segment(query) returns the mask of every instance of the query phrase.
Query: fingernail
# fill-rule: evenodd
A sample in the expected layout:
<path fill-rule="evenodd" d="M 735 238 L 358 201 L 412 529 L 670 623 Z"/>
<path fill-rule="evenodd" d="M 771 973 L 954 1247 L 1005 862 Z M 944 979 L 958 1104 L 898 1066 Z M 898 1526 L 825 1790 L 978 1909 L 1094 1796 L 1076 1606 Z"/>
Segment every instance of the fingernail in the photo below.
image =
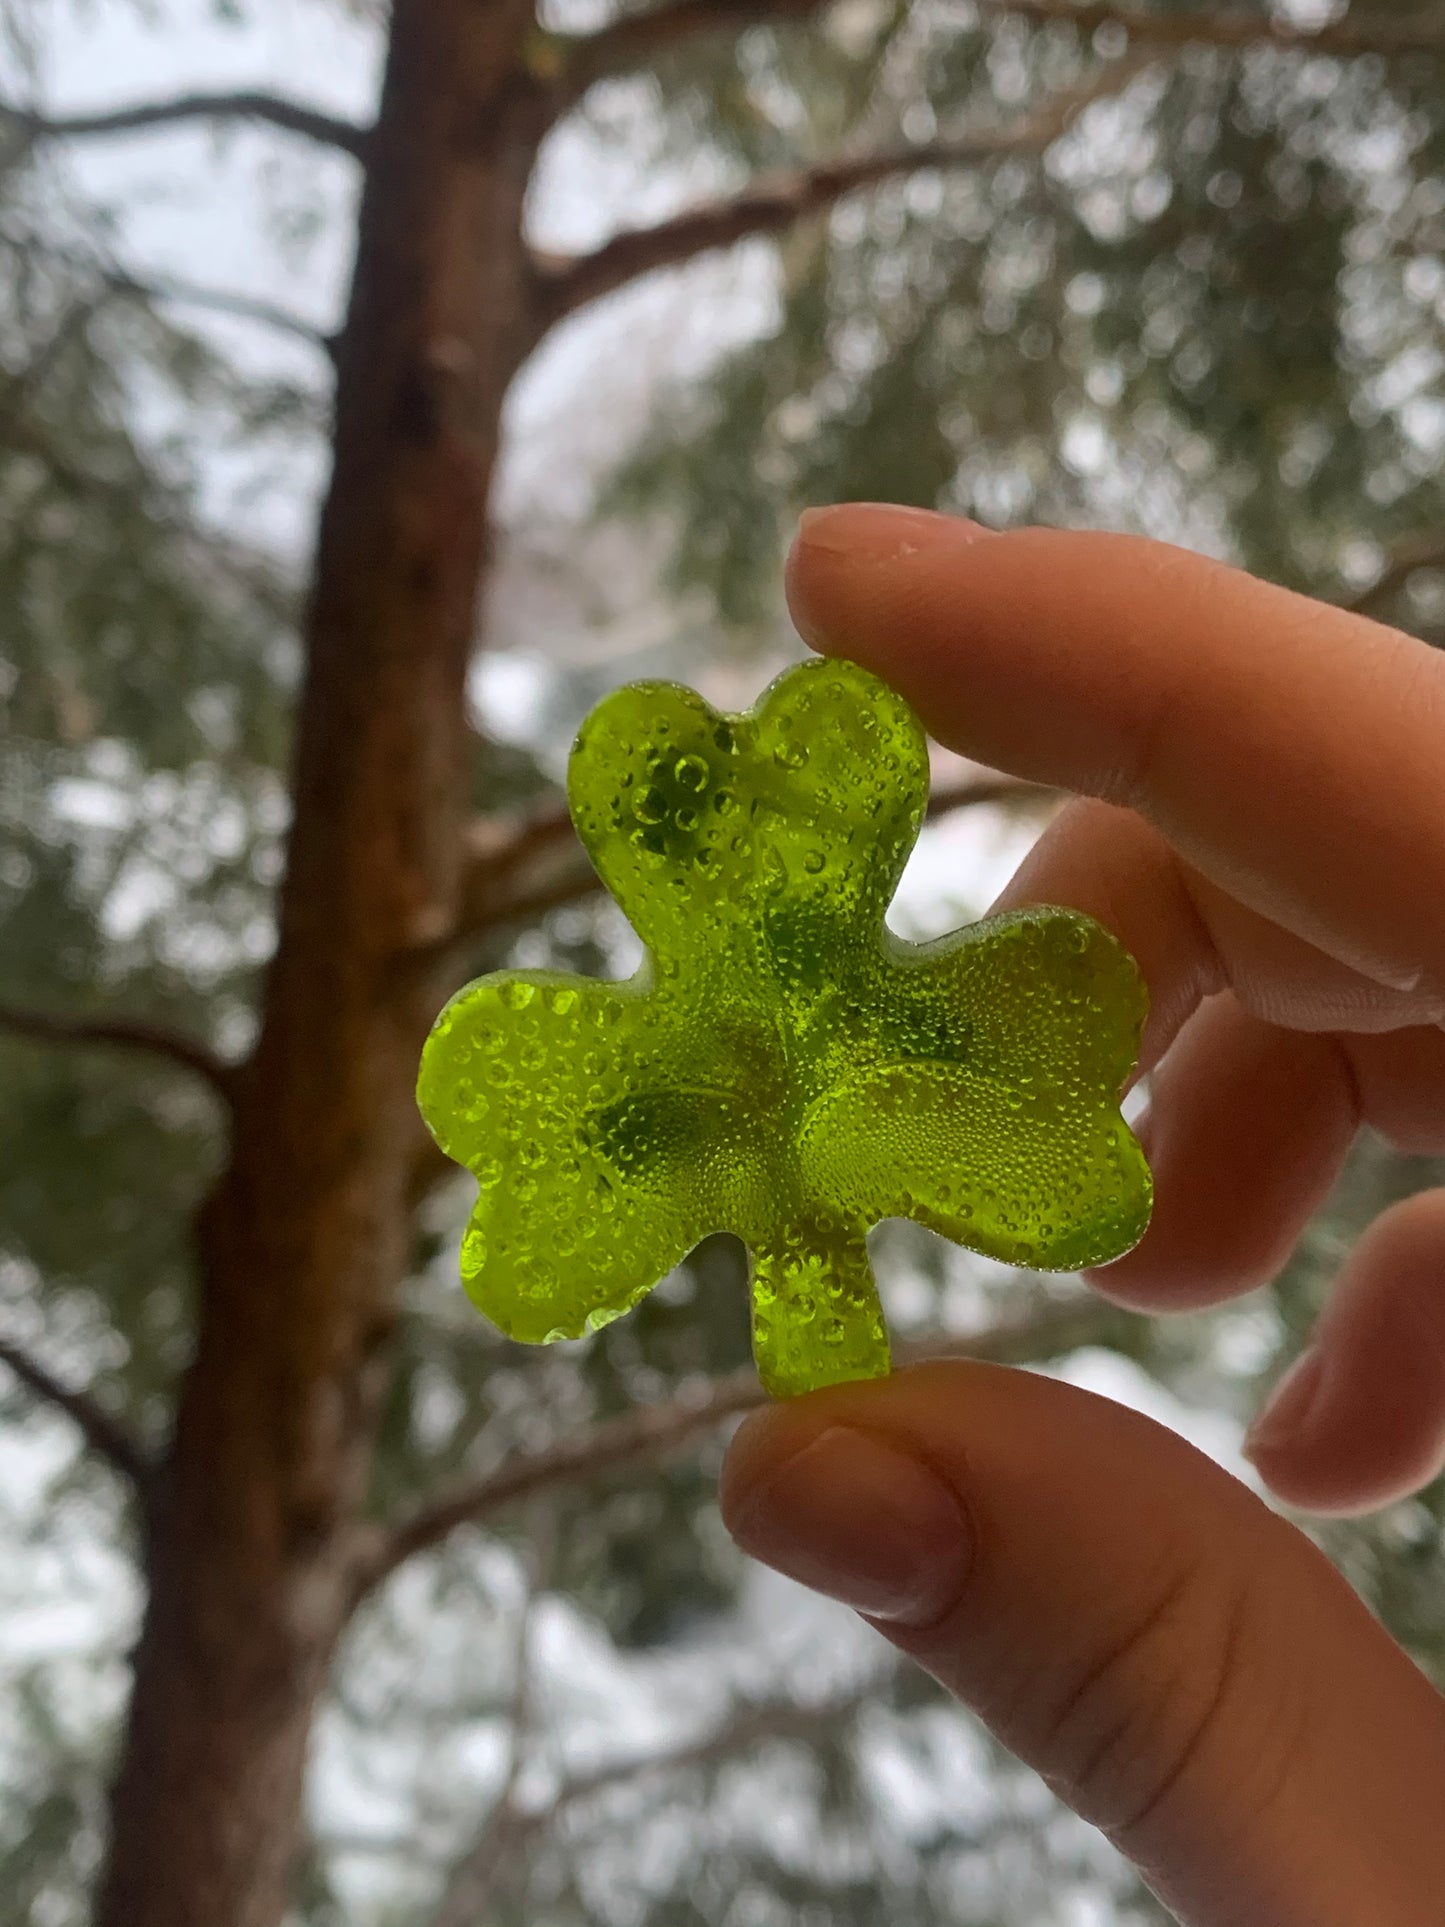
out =
<path fill-rule="evenodd" d="M 909 507 L 889 504 L 848 503 L 806 510 L 799 519 L 796 545 L 870 563 L 891 561 L 928 550 L 963 547 L 995 533 L 965 518 Z"/>
<path fill-rule="evenodd" d="M 1318 1347 L 1311 1346 L 1289 1369 L 1246 1434 L 1243 1449 L 1245 1457 L 1255 1463 L 1259 1452 L 1274 1452 L 1287 1446 L 1295 1436 L 1303 1431 L 1317 1402 L 1323 1371 L 1323 1357 Z"/>
<path fill-rule="evenodd" d="M 728 1526 L 743 1549 L 776 1570 L 867 1615 L 904 1626 L 925 1626 L 938 1620 L 958 1596 L 969 1560 L 969 1532 L 956 1496 L 928 1466 L 876 1439 L 846 1427 L 831 1427 L 763 1477 L 732 1510 Z"/>

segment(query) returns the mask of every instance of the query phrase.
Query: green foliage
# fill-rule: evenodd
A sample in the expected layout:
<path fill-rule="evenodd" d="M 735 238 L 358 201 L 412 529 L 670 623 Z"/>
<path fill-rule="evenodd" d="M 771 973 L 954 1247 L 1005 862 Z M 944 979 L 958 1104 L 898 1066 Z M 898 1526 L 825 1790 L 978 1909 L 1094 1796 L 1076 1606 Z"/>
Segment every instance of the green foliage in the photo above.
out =
<path fill-rule="evenodd" d="M 201 443 L 207 411 L 233 401 L 238 385 L 199 345 L 36 238 L 26 202 L 38 188 L 9 177 L 18 217 L 0 233 L 0 339 L 7 371 L 0 380 L 0 726 L 7 748 L 0 798 L 0 1002 L 72 1015 L 142 1017 L 233 1049 L 247 1029 L 257 970 L 269 947 L 269 909 L 286 809 L 281 779 L 296 661 L 287 596 L 269 566 L 202 527 L 196 505 L 196 450 L 173 438 L 154 446 L 135 429 L 139 383 L 167 383 Z M 114 1315 L 127 1340 L 106 1389 L 151 1425 L 188 1344 L 189 1219 L 222 1149 L 215 1104 L 182 1072 L 112 1052 L 68 1052 L 0 1035 L 0 1213 L 4 1257 L 32 1268 L 46 1295 L 80 1294 Z"/>
<path fill-rule="evenodd" d="M 1439 179 L 1445 131 L 1423 70 L 1193 50 L 1099 103 L 1045 161 L 1017 157 L 921 174 L 845 202 L 781 251 L 774 324 L 723 357 L 708 380 L 661 396 L 647 437 L 614 474 L 603 512 L 660 514 L 674 531 L 667 585 L 704 588 L 729 623 L 756 623 L 797 510 L 821 499 L 896 499 L 956 508 L 997 523 L 1097 521 L 1221 545 L 1254 570 L 1332 596 L 1402 536 L 1442 524 L 1438 412 L 1426 396 L 1440 354 Z M 859 119 L 876 137 L 1008 124 L 1077 74 L 1067 35 L 1020 36 L 990 23 L 952 33 L 923 5 L 873 76 Z M 794 135 L 792 159 L 808 159 L 817 143 L 813 93 L 795 50 L 755 59 L 749 95 Z M 1441 622 L 1438 576 L 1398 612 L 1435 635 Z M 734 126 L 698 115 L 697 135 L 730 154 Z"/>

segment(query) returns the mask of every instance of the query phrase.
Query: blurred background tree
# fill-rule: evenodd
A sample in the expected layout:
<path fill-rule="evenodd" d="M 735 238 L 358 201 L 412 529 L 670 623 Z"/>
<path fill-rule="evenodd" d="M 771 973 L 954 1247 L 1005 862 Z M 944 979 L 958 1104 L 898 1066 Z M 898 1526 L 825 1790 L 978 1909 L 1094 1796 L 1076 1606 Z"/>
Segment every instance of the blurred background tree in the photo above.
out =
<path fill-rule="evenodd" d="M 534 1353 L 504 1343 L 460 1298 L 454 1246 L 470 1190 L 429 1152 L 409 1095 L 420 1038 L 463 978 L 508 960 L 622 972 L 636 948 L 577 857 L 558 792 L 570 730 L 603 688 L 660 669 L 741 704 L 797 649 L 780 607 L 781 550 L 802 506 L 851 495 L 940 505 L 996 522 L 1106 523 L 1188 543 L 1444 640 L 1445 12 L 1424 4 L 1070 5 L 1067 0 L 668 0 L 645 11 L 525 0 L 91 5 L 5 0 L 0 28 L 0 1338 L 6 1447 L 0 1923 L 16 1927 L 532 1922 L 718 1927 L 895 1919 L 970 1927 L 1114 1927 L 1161 1918 L 1125 1867 L 849 1617 L 742 1565 L 719 1528 L 711 1493 L 725 1423 L 754 1399 L 740 1251 L 713 1239 L 633 1316 L 584 1344 Z M 1342 1249 L 1381 1204 L 1441 1174 L 1369 1140 L 1276 1289 L 1217 1313 L 1150 1327 L 1067 1286 L 985 1265 L 898 1224 L 876 1234 L 891 1320 L 909 1344 L 1042 1364 L 1153 1410 L 1237 1468 L 1239 1422 L 1299 1347 Z M 940 756 L 934 815 L 894 916 L 921 933 L 978 912 L 1046 816 L 1052 800 Z M 1445 1671 L 1441 1494 L 1326 1532 L 1327 1546 L 1424 1665 Z"/>

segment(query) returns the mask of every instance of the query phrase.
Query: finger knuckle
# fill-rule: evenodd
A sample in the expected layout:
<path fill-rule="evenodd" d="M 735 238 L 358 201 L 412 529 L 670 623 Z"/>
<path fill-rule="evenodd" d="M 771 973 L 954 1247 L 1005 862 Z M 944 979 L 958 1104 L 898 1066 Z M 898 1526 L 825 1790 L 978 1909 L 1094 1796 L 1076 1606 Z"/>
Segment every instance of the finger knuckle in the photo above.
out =
<path fill-rule="evenodd" d="M 1048 1712 L 1048 1732 L 1038 1751 L 1051 1765 L 1045 1777 L 1064 1800 L 1127 1851 L 1136 1851 L 1212 1762 L 1228 1762 L 1240 1802 L 1266 1804 L 1283 1775 L 1293 1728 L 1278 1700 L 1280 1680 L 1261 1664 L 1261 1596 L 1250 1580 L 1195 1561 L 1184 1561 L 1163 1572 L 1142 1605 L 1118 1622 L 1084 1669 L 1075 1673 Z"/>

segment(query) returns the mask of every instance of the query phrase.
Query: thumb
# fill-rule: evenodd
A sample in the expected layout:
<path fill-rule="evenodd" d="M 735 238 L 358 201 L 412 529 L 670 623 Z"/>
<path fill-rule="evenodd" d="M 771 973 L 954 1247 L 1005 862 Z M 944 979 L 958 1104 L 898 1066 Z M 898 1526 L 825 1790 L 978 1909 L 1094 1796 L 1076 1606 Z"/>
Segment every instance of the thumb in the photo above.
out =
<path fill-rule="evenodd" d="M 971 1708 L 1067 1802 L 1111 1837 L 1188 1927 L 1439 1927 L 1445 1882 L 1445 1704 L 1309 1540 L 1185 1442 L 1127 1408 L 1045 1378 L 977 1363 L 945 1362 L 815 1394 L 753 1414 L 734 1439 L 722 1477 L 722 1514 L 741 1546 L 775 1568 L 855 1607 Z"/>

